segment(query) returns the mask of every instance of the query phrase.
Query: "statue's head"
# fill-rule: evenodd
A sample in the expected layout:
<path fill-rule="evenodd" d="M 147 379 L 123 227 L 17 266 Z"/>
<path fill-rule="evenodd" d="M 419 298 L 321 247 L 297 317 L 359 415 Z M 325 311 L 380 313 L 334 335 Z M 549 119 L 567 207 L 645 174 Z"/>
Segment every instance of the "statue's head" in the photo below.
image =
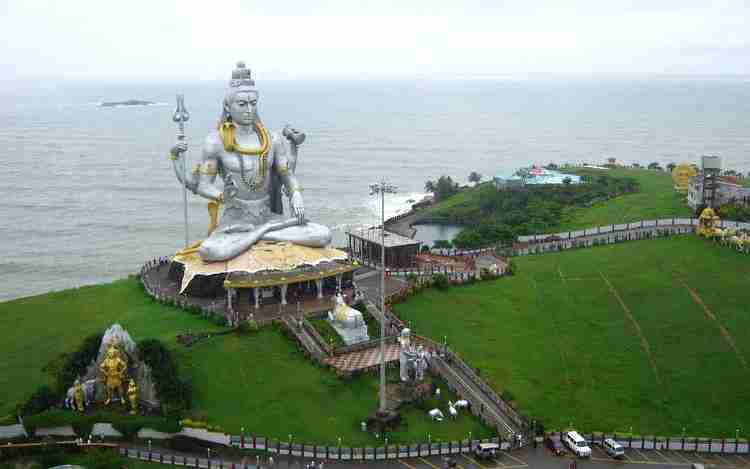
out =
<path fill-rule="evenodd" d="M 105 355 L 106 358 L 111 359 L 118 358 L 120 354 L 115 343 L 111 342 L 108 346 Z"/>
<path fill-rule="evenodd" d="M 258 119 L 257 107 L 258 99 L 258 92 L 251 77 L 251 71 L 245 67 L 244 62 L 237 62 L 237 68 L 232 72 L 232 77 L 225 95 L 220 123 L 230 121 L 240 125 L 253 125 Z"/>
<path fill-rule="evenodd" d="M 403 328 L 400 333 L 401 338 L 409 338 L 410 336 L 410 329 L 408 328 Z"/>

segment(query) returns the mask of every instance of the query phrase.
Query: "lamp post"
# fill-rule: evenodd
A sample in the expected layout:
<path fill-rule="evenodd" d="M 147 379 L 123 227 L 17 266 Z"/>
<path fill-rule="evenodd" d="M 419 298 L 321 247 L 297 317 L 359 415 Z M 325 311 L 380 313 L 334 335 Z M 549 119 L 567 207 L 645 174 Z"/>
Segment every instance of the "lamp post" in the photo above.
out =
<path fill-rule="evenodd" d="M 379 183 L 370 185 L 370 195 L 374 195 L 379 194 L 381 199 L 381 271 L 380 294 L 381 325 L 380 350 L 380 373 L 379 412 L 381 415 L 385 413 L 386 407 L 385 376 L 385 325 L 386 321 L 385 304 L 385 258 L 385 241 L 384 218 L 384 201 L 385 193 L 396 193 L 396 186 L 390 184 L 382 179 Z"/>

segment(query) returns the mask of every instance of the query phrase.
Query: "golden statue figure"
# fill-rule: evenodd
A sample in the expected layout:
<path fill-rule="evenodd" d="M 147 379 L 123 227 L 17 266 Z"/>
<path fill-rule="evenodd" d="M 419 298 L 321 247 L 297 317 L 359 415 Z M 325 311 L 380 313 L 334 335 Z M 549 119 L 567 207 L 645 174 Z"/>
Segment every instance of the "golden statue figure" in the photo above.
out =
<path fill-rule="evenodd" d="M 128 387 L 127 394 L 129 402 L 131 407 L 130 414 L 133 415 L 137 414 L 138 408 L 138 399 L 139 391 L 138 387 L 133 379 L 131 379 Z"/>
<path fill-rule="evenodd" d="M 124 401 L 124 382 L 126 378 L 127 364 L 122 357 L 120 352 L 114 343 L 109 343 L 106 353 L 105 358 L 100 365 L 100 371 L 103 376 L 103 380 L 105 388 L 105 405 L 108 405 L 116 396 L 122 401 Z"/>
<path fill-rule="evenodd" d="M 699 223 L 696 230 L 698 235 L 710 238 L 722 235 L 720 230 L 721 221 L 719 217 L 712 208 L 708 207 L 702 211 L 699 217 Z"/>
<path fill-rule="evenodd" d="M 73 397 L 73 408 L 83 413 L 85 409 L 84 404 L 84 392 L 83 388 L 79 379 L 76 379 L 74 384 Z"/>

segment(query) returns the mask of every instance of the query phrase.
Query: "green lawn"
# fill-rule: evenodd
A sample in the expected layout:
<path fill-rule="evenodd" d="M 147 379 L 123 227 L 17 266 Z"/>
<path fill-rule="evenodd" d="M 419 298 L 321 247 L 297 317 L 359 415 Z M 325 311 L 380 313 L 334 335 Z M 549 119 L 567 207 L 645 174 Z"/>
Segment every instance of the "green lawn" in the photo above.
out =
<path fill-rule="evenodd" d="M 265 328 L 254 334 L 240 336 L 233 334 L 215 337 L 186 348 L 175 343 L 177 333 L 185 330 L 200 331 L 221 329 L 204 319 L 178 309 L 158 304 L 143 292 L 138 280 L 132 278 L 108 284 L 58 292 L 0 303 L 0 410 L 0 415 L 7 415 L 41 384 L 49 382 L 51 374 L 44 369 L 54 368 L 62 354 L 75 350 L 85 336 L 104 329 L 116 321 L 122 324 L 136 341 L 158 337 L 176 354 L 181 374 L 192 378 L 194 393 L 194 408 L 191 414 L 236 435 L 242 428 L 267 437 L 287 439 L 291 433 L 297 441 L 335 444 L 341 436 L 345 445 L 377 444 L 377 440 L 369 433 L 360 432 L 359 425 L 377 406 L 377 377 L 369 374 L 343 382 L 331 371 L 316 366 L 299 352 L 294 344 L 275 327 Z M 424 412 L 409 409 L 405 414 L 405 426 L 390 437 L 392 443 L 424 441 L 429 433 L 436 439 L 460 439 L 471 430 L 476 436 L 488 437 L 494 434 L 472 417 L 439 424 L 430 422 Z"/>
<path fill-rule="evenodd" d="M 687 217 L 693 214 L 684 201 L 684 196 L 677 193 L 673 188 L 673 181 L 671 175 L 667 172 L 642 169 L 615 168 L 607 170 L 578 169 L 573 172 L 582 175 L 587 174 L 595 177 L 599 174 L 606 174 L 616 177 L 632 177 L 640 183 L 640 191 L 635 194 L 627 194 L 590 207 L 567 209 L 559 226 L 550 229 L 549 232 L 555 232 L 581 229 L 603 225 L 631 222 L 647 219 L 678 217 Z"/>
<path fill-rule="evenodd" d="M 190 329 L 195 331 L 219 329 L 208 321 L 178 309 L 158 304 L 144 293 L 138 281 L 134 279 L 127 279 L 100 286 L 92 286 L 67 290 L 0 303 L 0 394 L 0 416 L 10 413 L 18 402 L 24 401 L 40 384 L 50 383 L 51 375 L 44 368 L 54 368 L 60 361 L 61 355 L 76 349 L 84 337 L 96 332 L 100 332 L 116 322 L 125 327 L 136 341 L 148 338 L 157 338 L 168 344 L 176 344 L 176 332 Z"/>
<path fill-rule="evenodd" d="M 448 343 L 471 363 L 500 392 L 507 391 L 515 398 L 522 411 L 556 430 L 571 424 L 582 430 L 612 431 L 680 435 L 685 427 L 688 434 L 727 437 L 750 421 L 750 371 L 745 364 L 750 360 L 750 288 L 750 258 L 692 236 L 642 241 L 545 255 L 516 258 L 517 276 L 443 291 L 428 290 L 395 307 L 398 313 L 414 327 L 417 333 L 433 337 L 447 336 Z M 693 289 L 718 321 L 710 319 L 685 286 Z M 604 279 L 612 285 L 632 316 L 632 321 Z M 720 330 L 722 325 L 736 345 L 736 353 Z M 646 353 L 633 319 L 651 351 Z"/>

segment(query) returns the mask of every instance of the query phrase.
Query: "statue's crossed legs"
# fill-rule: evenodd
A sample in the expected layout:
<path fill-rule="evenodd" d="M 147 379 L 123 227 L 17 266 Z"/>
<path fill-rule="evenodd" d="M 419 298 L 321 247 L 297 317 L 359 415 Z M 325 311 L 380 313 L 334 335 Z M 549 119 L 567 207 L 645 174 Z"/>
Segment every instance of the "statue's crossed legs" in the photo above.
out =
<path fill-rule="evenodd" d="M 326 247 L 331 242 L 331 233 L 329 228 L 320 224 L 304 222 L 300 224 L 299 220 L 291 218 L 271 221 L 258 226 L 248 225 L 232 225 L 216 230 L 201 244 L 199 251 L 201 258 L 207 261 L 222 261 L 231 259 L 245 251 L 259 240 L 286 242 L 316 248 Z"/>

